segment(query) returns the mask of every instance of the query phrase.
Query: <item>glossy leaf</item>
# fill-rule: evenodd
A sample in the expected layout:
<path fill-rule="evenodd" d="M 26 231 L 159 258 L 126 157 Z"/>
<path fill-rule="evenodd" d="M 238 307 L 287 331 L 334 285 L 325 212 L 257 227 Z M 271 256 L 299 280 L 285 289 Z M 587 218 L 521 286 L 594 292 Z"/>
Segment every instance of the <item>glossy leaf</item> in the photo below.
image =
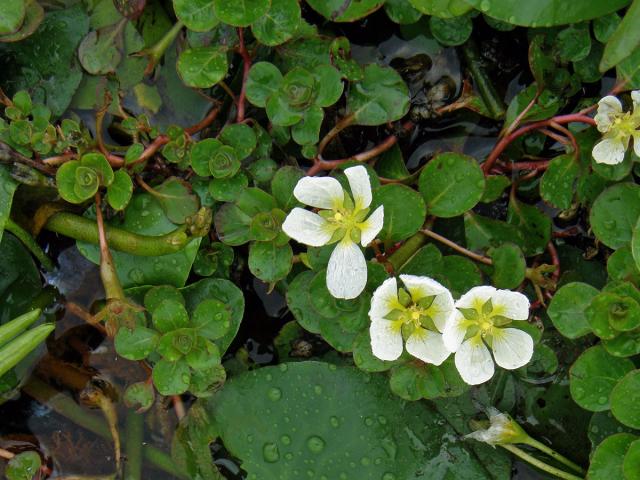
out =
<path fill-rule="evenodd" d="M 578 338 L 591 332 L 591 328 L 586 319 L 585 312 L 594 297 L 598 294 L 598 290 L 588 284 L 579 282 L 565 284 L 559 289 L 553 297 L 549 306 L 547 312 L 555 327 L 563 336 L 572 339 Z"/>
<path fill-rule="evenodd" d="M 599 240 L 607 246 L 614 249 L 627 245 L 631 241 L 632 233 L 640 215 L 640 204 L 637 200 L 640 196 L 640 186 L 630 183 L 620 183 L 610 187 L 599 195 L 596 199 L 591 210 L 589 220 L 594 233 Z"/>
<path fill-rule="evenodd" d="M 343 22 L 351 22 L 367 16 L 382 6 L 385 0 L 361 0 L 357 2 L 350 2 L 346 4 L 340 0 L 306 0 L 311 7 L 330 21 Z"/>
<path fill-rule="evenodd" d="M 613 389 L 611 393 L 611 409 L 615 418 L 625 425 L 636 429 L 640 429 L 640 402 L 637 401 L 640 397 L 640 370 L 634 370 L 622 378 Z"/>
<path fill-rule="evenodd" d="M 214 28 L 220 22 L 214 13 L 213 0 L 173 0 L 174 11 L 178 19 L 182 21 L 189 29 L 198 32 L 205 32 Z"/>
<path fill-rule="evenodd" d="M 180 76 L 186 85 L 191 87 L 204 88 L 211 87 L 224 78 L 227 73 L 228 65 L 226 53 L 215 47 L 197 47 L 186 50 L 182 52 L 178 60 L 177 69 Z"/>
<path fill-rule="evenodd" d="M 244 27 L 248 26 L 267 14 L 271 5 L 271 0 L 213 0 L 214 10 L 217 17 L 223 22 L 236 27 Z"/>

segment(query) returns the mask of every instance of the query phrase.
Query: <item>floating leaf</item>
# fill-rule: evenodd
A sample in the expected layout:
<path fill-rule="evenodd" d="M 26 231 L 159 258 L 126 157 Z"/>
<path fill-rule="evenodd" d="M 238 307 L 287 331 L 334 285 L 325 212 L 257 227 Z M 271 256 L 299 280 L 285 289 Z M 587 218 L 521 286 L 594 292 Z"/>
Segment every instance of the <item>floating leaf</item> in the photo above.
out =
<path fill-rule="evenodd" d="M 601 480 L 624 479 L 623 465 L 625 454 L 628 450 L 631 444 L 639 438 L 635 435 L 626 433 L 617 433 L 605 439 L 595 450 L 591 459 L 587 475 L 590 480 Z"/>
<path fill-rule="evenodd" d="M 185 24 L 187 28 L 196 32 L 206 32 L 214 28 L 219 22 L 214 12 L 213 0 L 173 0 L 174 11 L 179 20 Z"/>
<path fill-rule="evenodd" d="M 589 220 L 594 233 L 599 240 L 607 246 L 614 249 L 627 245 L 631 241 L 632 233 L 640 215 L 640 186 L 630 183 L 619 183 L 608 188 L 597 197 L 591 210 Z"/>
<path fill-rule="evenodd" d="M 586 319 L 585 312 L 594 297 L 598 294 L 598 290 L 588 284 L 579 282 L 565 284 L 554 295 L 548 308 L 547 313 L 558 331 L 564 336 L 571 339 L 579 338 L 591 332 L 591 328 Z"/>
<path fill-rule="evenodd" d="M 257 40 L 264 45 L 273 46 L 279 45 L 291 39 L 294 35 L 301 21 L 301 12 L 299 4 L 297 0 L 272 0 L 271 7 L 267 13 L 252 23 L 252 31 Z"/>

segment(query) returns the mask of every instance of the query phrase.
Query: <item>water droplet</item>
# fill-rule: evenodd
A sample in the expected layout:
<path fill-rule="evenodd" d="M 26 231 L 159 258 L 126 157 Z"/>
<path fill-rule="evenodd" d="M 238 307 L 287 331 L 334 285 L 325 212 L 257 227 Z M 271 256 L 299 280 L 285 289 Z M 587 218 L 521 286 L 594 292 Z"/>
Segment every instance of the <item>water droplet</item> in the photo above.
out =
<path fill-rule="evenodd" d="M 312 436 L 307 439 L 307 446 L 310 451 L 314 453 L 318 454 L 322 452 L 325 446 L 325 441 L 321 438 L 317 436 Z"/>
<path fill-rule="evenodd" d="M 340 472 L 339 479 L 342 480 L 347 480 L 348 477 L 346 473 L 342 472 L 341 474 Z"/>
<path fill-rule="evenodd" d="M 271 381 L 273 377 L 272 376 L 270 373 L 266 375 L 266 379 L 267 381 Z"/>
<path fill-rule="evenodd" d="M 608 400 L 607 397 L 603 396 L 602 396 L 598 398 L 598 403 L 602 405 L 606 404 Z"/>
<path fill-rule="evenodd" d="M 274 401 L 278 401 L 282 397 L 282 393 L 280 389 L 275 387 L 271 387 L 268 391 L 267 395 L 270 400 Z"/>
<path fill-rule="evenodd" d="M 247 437 L 247 441 L 248 443 L 252 443 L 254 438 L 253 435 L 248 435 Z"/>
<path fill-rule="evenodd" d="M 387 424 L 387 420 L 386 417 L 382 416 L 380 416 L 378 417 L 378 421 L 381 425 L 385 425 Z"/>
<path fill-rule="evenodd" d="M 314 392 L 318 395 L 320 395 L 322 392 L 322 387 L 319 385 L 315 385 L 314 388 Z"/>
<path fill-rule="evenodd" d="M 282 443 L 282 444 L 286 445 L 290 445 L 291 443 L 291 438 L 287 435 L 282 435 L 280 439 Z"/>
<path fill-rule="evenodd" d="M 387 472 L 382 476 L 382 480 L 396 480 L 395 474 Z"/>
<path fill-rule="evenodd" d="M 516 21 L 516 17 L 514 16 L 510 16 L 508 20 L 509 23 L 514 24 Z"/>
<path fill-rule="evenodd" d="M 329 370 L 333 371 L 337 370 L 337 366 L 333 364 L 329 364 Z"/>
<path fill-rule="evenodd" d="M 599 427 L 597 425 L 593 425 L 591 429 L 592 433 L 597 434 L 599 431 Z"/>
<path fill-rule="evenodd" d="M 480 5 L 480 9 L 484 12 L 488 11 L 490 8 L 490 2 L 487 0 L 483 0 Z M 385 480 L 387 480 L 386 478 Z"/>
<path fill-rule="evenodd" d="M 383 448 L 387 454 L 391 459 L 395 459 L 397 452 L 397 446 L 395 441 L 391 436 L 387 436 L 381 440 L 381 444 Z"/>
<path fill-rule="evenodd" d="M 331 418 L 330 416 L 330 424 L 335 428 L 337 428 L 340 424 L 339 420 L 336 416 L 332 416 Z"/>
<path fill-rule="evenodd" d="M 287 364 L 283 363 L 282 362 L 279 366 L 280 371 L 282 372 L 286 372 L 288 368 Z"/>
<path fill-rule="evenodd" d="M 371 463 L 371 462 L 370 458 L 365 456 L 366 457 L 362 457 L 360 461 L 361 465 L 365 466 L 369 466 Z"/>
<path fill-rule="evenodd" d="M 287 452 L 284 456 L 285 459 L 288 460 L 294 459 L 293 458 L 293 453 L 289 452 Z"/>
<path fill-rule="evenodd" d="M 374 422 L 372 418 L 368 417 L 366 417 L 364 421 L 365 425 L 370 427 L 371 426 L 375 423 Z"/>
<path fill-rule="evenodd" d="M 129 273 L 128 276 L 130 280 L 136 283 L 142 283 L 144 279 L 144 273 L 141 269 L 135 268 L 136 269 L 132 269 Z"/>
<path fill-rule="evenodd" d="M 185 374 L 181 376 L 182 383 L 189 384 L 191 379 L 190 376 L 191 375 Z"/>
<path fill-rule="evenodd" d="M 616 221 L 614 220 L 605 220 L 603 223 L 604 228 L 608 230 L 612 230 L 615 229 L 616 225 Z"/>
<path fill-rule="evenodd" d="M 147 210 L 144 210 L 140 212 L 140 216 L 145 217 L 149 215 L 151 213 Z"/>
<path fill-rule="evenodd" d="M 263 456 L 265 461 L 269 463 L 276 463 L 279 459 L 279 452 L 278 448 L 276 444 L 271 442 L 267 443 L 263 446 Z"/>
<path fill-rule="evenodd" d="M 307 475 L 309 478 L 313 478 L 315 476 L 315 472 L 312 470 L 307 470 Z"/>

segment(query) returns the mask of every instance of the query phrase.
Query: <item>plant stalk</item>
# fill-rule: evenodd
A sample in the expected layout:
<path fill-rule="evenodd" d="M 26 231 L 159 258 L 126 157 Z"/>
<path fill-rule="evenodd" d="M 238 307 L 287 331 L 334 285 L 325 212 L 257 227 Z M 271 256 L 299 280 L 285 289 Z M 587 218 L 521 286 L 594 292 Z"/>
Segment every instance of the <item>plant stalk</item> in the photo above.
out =
<path fill-rule="evenodd" d="M 135 412 L 132 408 L 127 411 L 126 424 L 126 435 L 125 439 L 126 445 L 126 460 L 123 480 L 142 480 L 142 449 L 144 437 L 144 416 Z"/>
<path fill-rule="evenodd" d="M 5 228 L 21 241 L 22 243 L 41 264 L 47 271 L 53 271 L 55 267 L 52 260 L 48 257 L 29 233 L 9 218 L 6 222 Z"/>
<path fill-rule="evenodd" d="M 583 480 L 583 477 L 579 477 L 549 465 L 527 453 L 514 445 L 506 444 L 502 444 L 499 446 L 509 451 L 518 457 L 543 471 L 562 479 L 567 480 Z"/>
<path fill-rule="evenodd" d="M 528 445 L 539 450 L 544 453 L 548 455 L 560 463 L 561 463 L 570 468 L 576 472 L 581 475 L 585 475 L 586 473 L 583 468 L 573 462 L 557 452 L 548 446 L 537 440 L 530 437 L 526 443 Z"/>

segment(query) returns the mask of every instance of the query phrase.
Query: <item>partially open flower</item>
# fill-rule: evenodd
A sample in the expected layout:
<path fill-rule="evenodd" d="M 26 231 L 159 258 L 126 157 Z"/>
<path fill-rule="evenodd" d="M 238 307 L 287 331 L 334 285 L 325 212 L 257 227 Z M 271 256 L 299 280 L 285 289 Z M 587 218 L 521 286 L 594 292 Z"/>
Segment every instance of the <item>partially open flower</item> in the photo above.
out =
<path fill-rule="evenodd" d="M 489 412 L 489 420 L 490 424 L 487 429 L 479 429 L 465 436 L 465 438 L 469 438 L 484 442 L 493 446 L 498 445 L 521 443 L 527 443 L 529 436 L 516 421 L 511 418 L 508 414 L 502 413 L 494 408 L 490 408 Z"/>
<path fill-rule="evenodd" d="M 498 290 L 490 286 L 473 287 L 455 303 L 457 311 L 444 331 L 443 340 L 448 349 L 455 352 L 455 364 L 463 380 L 470 385 L 480 384 L 490 379 L 494 373 L 494 363 L 489 348 L 493 353 L 493 357 L 498 365 L 506 369 L 515 369 L 523 366 L 531 360 L 533 352 L 533 340 L 529 334 L 517 328 L 504 328 L 514 321 L 528 320 L 530 302 L 526 296 L 520 293 L 506 290 Z"/>
<path fill-rule="evenodd" d="M 640 156 L 640 114 L 640 91 L 632 91 L 631 95 L 633 106 L 633 112 L 623 112 L 622 105 L 618 98 L 611 96 L 606 96 L 599 101 L 597 113 L 594 118 L 598 131 L 603 132 L 603 139 L 593 147 L 592 155 L 596 162 L 613 165 L 620 163 L 624 160 L 625 153 L 629 145 L 629 141 L 633 136 L 633 145 L 636 155 Z"/>
<path fill-rule="evenodd" d="M 370 331 L 372 351 L 377 358 L 384 360 L 396 360 L 403 352 L 403 338 L 406 342 L 406 348 L 409 354 L 425 362 L 440 365 L 450 354 L 443 341 L 442 333 L 454 312 L 454 303 L 450 292 L 438 282 L 428 277 L 408 275 L 399 275 L 405 287 L 398 289 L 396 278 L 386 279 L 374 292 L 369 316 L 371 320 Z"/>
<path fill-rule="evenodd" d="M 384 216 L 383 205 L 369 215 L 372 194 L 369 176 L 365 166 L 356 166 L 345 170 L 353 198 L 346 192 L 335 178 L 327 177 L 307 177 L 300 179 L 294 190 L 294 196 L 304 204 L 321 209 L 318 213 L 295 207 L 287 216 L 282 226 L 284 232 L 296 241 L 311 246 L 321 246 L 338 242 L 329 260 L 326 279 L 329 292 L 336 298 L 352 299 L 358 296 L 365 288 L 367 277 L 367 269 L 365 257 L 357 242 L 365 247 L 375 238 L 382 228 Z"/>

